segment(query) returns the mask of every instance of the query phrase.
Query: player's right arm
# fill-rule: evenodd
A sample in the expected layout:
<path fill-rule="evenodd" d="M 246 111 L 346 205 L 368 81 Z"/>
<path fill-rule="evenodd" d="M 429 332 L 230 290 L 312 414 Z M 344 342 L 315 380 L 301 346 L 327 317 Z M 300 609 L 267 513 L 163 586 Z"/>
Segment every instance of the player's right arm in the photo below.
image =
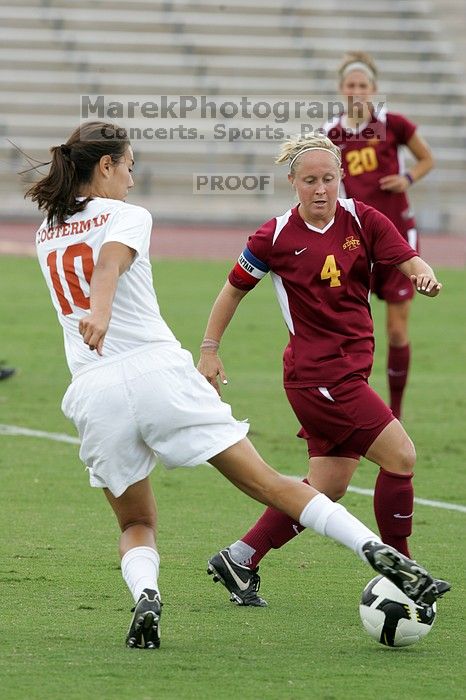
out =
<path fill-rule="evenodd" d="M 98 354 L 102 356 L 103 343 L 110 321 L 112 313 L 112 305 L 119 278 L 129 267 L 135 258 L 135 250 L 119 242 L 108 242 L 103 245 L 100 251 L 98 259 L 93 271 L 90 286 L 90 313 L 81 319 L 79 323 L 79 331 L 90 350 L 96 350 Z"/>
<path fill-rule="evenodd" d="M 224 333 L 235 313 L 240 302 L 249 291 L 239 289 L 227 281 L 217 297 L 211 311 L 204 336 L 204 340 L 201 345 L 199 362 L 197 367 L 219 394 L 218 377 L 223 384 L 227 384 L 227 379 L 223 365 L 217 351 Z"/>
<path fill-rule="evenodd" d="M 217 351 L 224 333 L 236 311 L 240 302 L 244 297 L 269 271 L 269 267 L 264 261 L 267 257 L 267 252 L 271 244 L 271 235 L 274 229 L 274 224 L 272 220 L 265 225 L 249 239 L 248 245 L 244 250 L 230 273 L 228 279 L 213 305 L 201 346 L 198 369 L 219 393 L 218 377 L 223 384 L 227 384 L 227 379 L 223 365 Z"/>

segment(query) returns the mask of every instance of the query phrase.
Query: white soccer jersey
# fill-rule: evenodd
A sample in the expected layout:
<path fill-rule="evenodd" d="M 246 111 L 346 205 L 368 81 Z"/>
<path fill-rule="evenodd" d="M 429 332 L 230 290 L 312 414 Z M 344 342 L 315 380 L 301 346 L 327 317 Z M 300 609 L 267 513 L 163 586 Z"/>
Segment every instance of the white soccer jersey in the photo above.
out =
<path fill-rule="evenodd" d="M 39 261 L 64 333 L 64 342 L 67 361 L 72 375 L 84 367 L 131 350 L 148 343 L 170 343 L 181 347 L 172 332 L 161 316 L 153 284 L 149 253 L 152 218 L 148 210 L 117 200 L 96 197 L 87 206 L 84 211 L 69 217 L 62 226 L 48 226 L 46 219 L 36 233 L 36 244 Z M 102 245 L 109 241 L 123 243 L 136 251 L 135 259 L 129 269 L 119 277 L 112 308 L 112 318 L 104 341 L 102 358 L 95 352 L 91 352 L 79 333 L 79 320 L 88 313 L 90 306 L 90 280 Z"/>

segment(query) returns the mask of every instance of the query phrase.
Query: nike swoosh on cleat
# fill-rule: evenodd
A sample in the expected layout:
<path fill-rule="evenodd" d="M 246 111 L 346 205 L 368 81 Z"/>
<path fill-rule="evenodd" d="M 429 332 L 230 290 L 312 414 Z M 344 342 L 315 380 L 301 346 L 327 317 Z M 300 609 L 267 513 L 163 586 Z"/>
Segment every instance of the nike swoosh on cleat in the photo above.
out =
<path fill-rule="evenodd" d="M 419 581 L 418 580 L 419 577 L 411 573 L 406 571 L 401 571 L 403 572 L 399 572 L 404 576 L 407 577 L 413 582 Z"/>
<path fill-rule="evenodd" d="M 231 567 L 228 562 L 223 555 L 221 555 L 223 560 L 235 582 L 242 591 L 246 591 L 249 586 L 249 582 L 244 582 L 234 571 Z"/>

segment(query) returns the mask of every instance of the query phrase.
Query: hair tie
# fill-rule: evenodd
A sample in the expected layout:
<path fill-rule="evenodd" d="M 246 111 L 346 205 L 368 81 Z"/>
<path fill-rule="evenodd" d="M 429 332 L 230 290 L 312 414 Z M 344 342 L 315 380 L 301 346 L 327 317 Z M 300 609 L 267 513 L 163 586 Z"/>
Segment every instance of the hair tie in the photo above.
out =
<path fill-rule="evenodd" d="M 59 147 L 63 156 L 68 157 L 70 156 L 71 152 L 71 146 L 66 144 L 61 144 Z"/>

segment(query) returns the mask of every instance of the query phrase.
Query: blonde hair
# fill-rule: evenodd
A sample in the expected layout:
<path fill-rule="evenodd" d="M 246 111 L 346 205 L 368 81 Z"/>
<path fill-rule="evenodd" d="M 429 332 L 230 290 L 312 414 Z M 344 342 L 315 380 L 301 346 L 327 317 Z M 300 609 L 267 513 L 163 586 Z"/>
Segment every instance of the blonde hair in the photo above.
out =
<path fill-rule="evenodd" d="M 278 156 L 275 160 L 275 163 L 280 164 L 288 161 L 290 166 L 290 172 L 294 174 L 294 169 L 296 160 L 301 154 L 310 150 L 320 150 L 329 151 L 335 158 L 339 167 L 341 167 L 341 151 L 330 139 L 324 136 L 308 136 L 296 135 L 283 143 Z"/>
<path fill-rule="evenodd" d="M 341 83 L 347 73 L 347 69 L 353 64 L 359 64 L 359 67 L 363 70 L 365 65 L 368 74 L 374 84 L 376 82 L 378 75 L 377 67 L 371 55 L 362 51 L 353 51 L 345 54 L 339 67 L 338 72 Z"/>

